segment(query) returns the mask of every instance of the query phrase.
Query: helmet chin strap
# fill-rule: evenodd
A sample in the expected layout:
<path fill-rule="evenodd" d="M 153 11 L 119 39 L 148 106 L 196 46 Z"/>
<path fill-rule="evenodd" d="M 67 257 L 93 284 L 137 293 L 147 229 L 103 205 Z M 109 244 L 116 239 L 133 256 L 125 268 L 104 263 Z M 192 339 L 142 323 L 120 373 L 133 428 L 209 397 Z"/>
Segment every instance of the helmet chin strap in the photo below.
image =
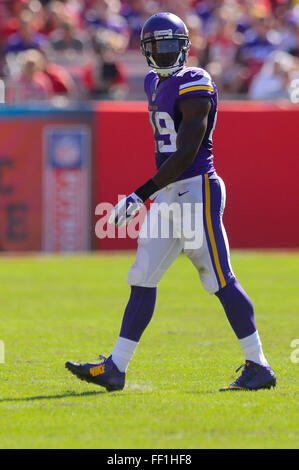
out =
<path fill-rule="evenodd" d="M 173 75 L 176 72 L 183 67 L 186 57 L 186 53 L 182 51 L 181 51 L 177 58 L 176 62 L 173 66 L 165 68 L 159 67 L 157 65 L 152 57 L 148 57 L 150 67 L 152 67 L 160 76 L 165 77 Z M 181 56 L 184 54 L 184 57 Z"/>
<path fill-rule="evenodd" d="M 153 67 L 158 74 L 159 75 L 163 77 L 171 76 L 172 75 L 184 66 L 182 65 L 178 65 L 178 66 L 170 68 L 157 68 Z"/>

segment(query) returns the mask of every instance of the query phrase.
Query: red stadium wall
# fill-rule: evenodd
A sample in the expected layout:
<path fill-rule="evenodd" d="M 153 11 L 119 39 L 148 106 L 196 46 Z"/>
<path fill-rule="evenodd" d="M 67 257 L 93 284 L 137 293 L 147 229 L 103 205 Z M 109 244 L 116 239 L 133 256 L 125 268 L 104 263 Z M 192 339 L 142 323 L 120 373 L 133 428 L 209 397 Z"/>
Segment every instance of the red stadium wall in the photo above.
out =
<path fill-rule="evenodd" d="M 215 150 L 215 165 L 218 173 L 225 181 L 227 192 L 227 200 L 224 221 L 229 237 L 231 248 L 291 248 L 299 246 L 299 193 L 297 180 L 299 173 L 298 129 L 299 115 L 299 107 L 285 104 L 281 107 L 271 104 L 238 102 L 221 104 L 214 136 Z M 98 105 L 95 119 L 96 145 L 96 157 L 94 163 L 94 206 L 101 201 L 117 202 L 117 194 L 129 194 L 152 175 L 154 171 L 154 143 L 145 103 L 123 103 L 103 102 Z M 94 238 L 94 248 L 99 249 L 118 249 L 135 248 L 136 241 L 128 239 L 100 239 Z"/>
<path fill-rule="evenodd" d="M 94 165 L 94 205 L 105 201 L 115 204 L 119 195 L 129 194 L 140 185 L 152 176 L 155 170 L 154 155 L 154 145 L 151 128 L 148 117 L 146 104 L 138 102 L 134 103 L 101 102 L 98 106 L 95 119 L 96 147 Z M 129 238 L 123 239 L 101 239 L 95 238 L 94 243 L 95 249 L 127 249 L 136 247 L 136 241 Z"/>
<path fill-rule="evenodd" d="M 53 204 L 53 196 L 43 204 L 43 183 L 45 172 L 43 163 L 45 152 L 43 141 L 44 131 L 49 126 L 61 127 L 72 125 L 90 129 L 92 141 L 81 150 L 87 155 L 91 147 L 93 159 L 92 185 L 87 185 L 89 195 L 93 192 L 90 213 L 94 214 L 96 205 L 101 202 L 116 203 L 118 194 L 128 194 L 154 174 L 154 143 L 145 103 L 131 103 L 101 102 L 92 110 L 77 109 L 67 112 L 60 112 L 52 109 L 35 112 L 29 109 L 17 110 L 2 109 L 0 116 L 0 251 L 41 251 L 43 244 L 43 229 L 45 217 Z M 224 179 L 227 190 L 227 202 L 224 219 L 231 246 L 235 248 L 299 248 L 299 222 L 298 218 L 299 194 L 297 180 L 299 173 L 299 157 L 297 132 L 299 119 L 299 107 L 288 105 L 281 107 L 265 103 L 236 103 L 221 104 L 214 137 L 215 147 L 215 164 L 219 175 Z M 99 217 L 94 215 L 92 221 L 84 224 L 91 232 L 93 249 L 124 249 L 136 247 L 136 240 L 126 239 L 97 239 L 93 230 Z M 74 154 L 74 147 L 68 149 L 68 159 Z M 81 196 L 86 198 L 86 190 L 81 190 Z"/>
<path fill-rule="evenodd" d="M 39 134 L 39 122 L 34 125 L 29 121 L 24 121 L 21 126 L 14 121 L 1 122 L 0 129 L 0 251 L 12 251 L 39 250 L 41 246 L 41 225 L 42 213 L 41 190 L 41 166 Z"/>
<path fill-rule="evenodd" d="M 46 151 L 45 146 L 45 131 L 50 128 L 61 129 L 78 126 L 78 128 L 85 127 L 92 132 L 93 113 L 85 112 L 78 113 L 62 112 L 51 109 L 44 111 L 33 111 L 29 109 L 11 110 L 2 108 L 0 115 L 0 251 L 41 251 L 45 236 L 45 219 L 54 204 L 55 197 L 51 187 L 49 201 L 43 201 L 45 181 L 45 169 L 44 159 Z M 57 227 L 50 227 L 51 231 L 57 231 Z M 93 230 L 88 223 L 86 230 Z M 91 191 L 88 184 L 87 192 Z"/>
<path fill-rule="evenodd" d="M 258 248 L 299 247 L 299 189 L 296 181 L 299 173 L 298 125 L 299 121 L 299 107 L 280 108 L 269 105 L 241 104 L 232 106 L 223 104 L 215 133 L 215 160 L 217 171 L 225 181 L 227 190 L 227 204 L 224 220 L 232 247 L 250 247 Z"/>

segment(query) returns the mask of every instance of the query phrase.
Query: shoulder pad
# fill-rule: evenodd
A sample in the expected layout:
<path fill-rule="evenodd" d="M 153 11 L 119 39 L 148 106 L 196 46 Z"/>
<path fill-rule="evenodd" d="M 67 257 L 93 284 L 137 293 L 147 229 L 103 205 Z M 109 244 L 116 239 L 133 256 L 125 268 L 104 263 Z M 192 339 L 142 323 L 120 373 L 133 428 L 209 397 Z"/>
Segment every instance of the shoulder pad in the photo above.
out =
<path fill-rule="evenodd" d="M 212 79 L 209 73 L 205 70 L 201 68 L 195 67 L 184 67 L 180 72 L 176 74 L 176 76 L 181 78 L 180 79 L 181 82 L 193 80 L 195 81 L 200 79 L 207 82 L 208 81 L 212 82 Z"/>
<path fill-rule="evenodd" d="M 154 77 L 155 79 L 156 73 L 152 70 L 150 70 L 145 77 L 144 82 L 144 88 L 145 92 L 147 91 L 147 87 L 150 86 L 151 81 L 152 81 Z"/>
<path fill-rule="evenodd" d="M 188 91 L 197 91 L 206 92 L 210 94 L 215 92 L 215 86 L 209 73 L 202 68 L 192 67 L 185 67 L 176 75 L 179 79 L 179 95 L 184 94 Z"/>

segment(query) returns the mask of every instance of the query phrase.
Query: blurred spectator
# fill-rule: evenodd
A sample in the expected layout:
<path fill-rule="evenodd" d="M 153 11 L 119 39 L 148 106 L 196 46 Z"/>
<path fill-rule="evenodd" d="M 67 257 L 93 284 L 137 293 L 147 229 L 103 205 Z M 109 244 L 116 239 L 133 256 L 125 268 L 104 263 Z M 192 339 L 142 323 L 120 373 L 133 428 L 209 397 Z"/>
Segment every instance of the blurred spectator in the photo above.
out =
<path fill-rule="evenodd" d="M 253 27 L 246 31 L 244 44 L 242 46 L 240 52 L 241 61 L 249 68 L 249 79 L 251 79 L 260 69 L 269 56 L 276 48 L 278 44 L 278 36 L 274 37 L 273 32 L 270 28 L 269 18 L 256 18 L 254 21 Z"/>
<path fill-rule="evenodd" d="M 193 14 L 192 15 L 188 15 L 186 23 L 188 28 L 191 43 L 191 47 L 188 56 L 188 65 L 193 66 L 201 66 L 201 64 L 205 63 L 207 59 L 207 42 L 206 38 L 203 33 L 202 27 L 202 23 L 199 17 Z"/>
<path fill-rule="evenodd" d="M 126 19 L 128 26 L 130 30 L 129 48 L 140 48 L 140 36 L 142 28 L 145 22 L 150 15 L 150 9 L 148 8 L 149 2 L 145 0 L 127 0 L 123 5 L 121 11 L 122 16 Z"/>
<path fill-rule="evenodd" d="M 207 36 L 211 28 L 211 25 L 213 21 L 214 13 L 217 12 L 217 8 L 221 7 L 223 2 L 220 0 L 205 0 L 197 2 L 196 3 L 195 10 L 197 14 L 200 18 L 202 22 L 204 34 Z"/>
<path fill-rule="evenodd" d="M 66 13 L 65 9 L 64 4 L 59 1 L 56 0 L 48 2 L 47 7 L 43 9 L 43 23 L 41 26 L 41 32 L 48 36 L 52 33 L 60 28 L 62 22 L 62 18 L 65 17 Z"/>
<path fill-rule="evenodd" d="M 47 77 L 51 83 L 53 93 L 56 95 L 67 95 L 74 98 L 76 97 L 77 91 L 75 82 L 70 74 L 66 69 L 59 65 L 49 61 L 46 55 L 43 55 L 40 60 L 40 69 Z"/>
<path fill-rule="evenodd" d="M 124 17 L 119 14 L 121 3 L 117 0 L 92 0 L 90 7 L 86 12 L 84 16 L 87 26 L 93 29 L 104 28 L 114 32 L 120 35 L 122 40 L 123 50 L 127 47 L 129 38 L 129 30 L 127 22 Z"/>
<path fill-rule="evenodd" d="M 21 15 L 19 19 L 19 25 L 17 29 L 17 32 L 8 37 L 5 53 L 16 53 L 27 50 L 32 49 L 42 49 L 47 43 L 47 38 L 43 35 L 37 32 L 34 28 L 33 22 L 34 16 L 28 11 L 24 11 Z"/>
<path fill-rule="evenodd" d="M 239 44 L 235 29 L 235 25 L 233 22 L 220 18 L 219 18 L 215 26 L 215 31 L 208 41 L 207 48 L 207 60 L 208 58 L 207 68 L 212 74 L 218 86 L 219 91 L 238 92 L 241 87 L 241 85 L 238 77 L 240 72 L 241 68 L 236 59 L 239 48 Z"/>
<path fill-rule="evenodd" d="M 51 46 L 54 51 L 65 54 L 66 56 L 73 53 L 82 54 L 88 48 L 89 44 L 89 40 L 88 35 L 84 32 L 80 31 L 77 27 L 73 25 L 70 18 L 65 17 L 58 30 L 53 32 L 51 36 Z"/>
<path fill-rule="evenodd" d="M 192 2 L 191 0 L 161 0 L 161 4 L 163 11 L 168 11 L 173 13 L 182 18 L 185 23 L 187 23 L 187 17 L 193 13 Z"/>
<path fill-rule="evenodd" d="M 42 56 L 37 50 L 29 50 L 22 53 L 20 58 L 21 62 L 21 74 L 15 81 L 16 89 L 18 94 L 17 98 L 20 102 L 24 101 L 39 100 L 44 100 L 51 97 L 53 90 L 50 79 L 41 71 L 41 62 Z"/>
<path fill-rule="evenodd" d="M 291 77 L 296 68 L 296 61 L 294 57 L 285 52 L 277 51 L 270 56 L 263 66 L 259 73 L 254 77 L 249 90 L 249 98 L 256 100 L 264 100 L 289 99 L 289 90 Z"/>
<path fill-rule="evenodd" d="M 8 0 L 4 2 L 0 0 L 0 76 L 12 84 L 20 74 L 19 53 L 30 50 L 30 60 L 26 67 L 22 65 L 23 80 L 31 84 L 30 89 L 43 87 L 41 77 L 51 82 L 52 94 L 61 93 L 75 99 L 126 97 L 130 80 L 130 93 L 139 93 L 138 98 L 144 98 L 142 82 L 147 65 L 140 53 L 140 34 L 143 24 L 149 16 L 160 11 L 170 11 L 181 17 L 186 23 L 190 33 L 191 47 L 187 65 L 203 67 L 209 71 L 217 85 L 221 98 L 230 98 L 272 99 L 286 95 L 291 78 L 298 75 L 299 39 L 299 0 L 103 0 Z M 44 56 L 33 59 L 32 50 L 43 52 Z M 128 64 L 128 78 L 121 62 Z M 125 54 L 123 61 L 118 60 L 121 54 Z M 288 71 L 288 66 L 292 61 L 292 68 Z M 285 53 L 281 55 L 274 55 L 279 52 Z M 37 97 L 43 93 L 34 93 Z"/>
<path fill-rule="evenodd" d="M 113 42 L 113 33 L 104 36 L 100 30 L 94 40 L 94 48 L 95 56 L 92 64 L 87 65 L 84 72 L 84 79 L 89 95 L 93 99 L 107 98 L 118 99 L 124 99 L 128 91 L 127 79 L 123 64 L 116 60 L 116 53 Z"/>
<path fill-rule="evenodd" d="M 287 51 L 291 54 L 297 57 L 299 57 L 299 17 L 298 20 L 298 24 L 290 24 L 289 27 L 289 31 L 290 35 L 288 37 L 288 47 L 284 47 L 283 50 Z M 298 12 L 299 14 L 299 10 L 298 8 Z"/>

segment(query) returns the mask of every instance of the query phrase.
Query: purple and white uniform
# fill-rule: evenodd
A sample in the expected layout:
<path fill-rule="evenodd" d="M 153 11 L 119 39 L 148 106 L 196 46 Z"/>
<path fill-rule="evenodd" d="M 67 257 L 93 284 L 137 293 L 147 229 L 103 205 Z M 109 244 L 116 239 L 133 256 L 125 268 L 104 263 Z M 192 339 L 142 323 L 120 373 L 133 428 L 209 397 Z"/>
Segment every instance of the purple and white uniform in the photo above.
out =
<path fill-rule="evenodd" d="M 209 74 L 204 69 L 193 67 L 182 67 L 184 68 L 159 84 L 159 75 L 155 72 L 150 70 L 145 79 L 145 90 L 148 100 L 148 106 L 150 117 L 150 121 L 154 131 L 154 135 L 156 146 L 155 155 L 157 170 L 165 160 L 176 151 L 176 138 L 178 129 L 182 118 L 182 114 L 179 108 L 181 100 L 187 97 L 205 96 L 210 98 L 212 106 L 209 113 L 206 133 L 198 152 L 192 164 L 177 180 L 181 180 L 203 174 L 208 173 L 213 173 L 214 169 L 212 148 L 213 150 L 212 135 L 216 123 L 217 111 L 217 92 L 216 87 Z"/>
<path fill-rule="evenodd" d="M 235 278 L 231 267 L 228 243 L 222 220 L 225 203 L 225 185 L 216 173 L 213 165 L 212 136 L 216 124 L 217 112 L 217 92 L 216 87 L 209 74 L 201 68 L 184 67 L 159 84 L 159 77 L 156 72 L 150 70 L 145 79 L 145 91 L 148 99 L 150 119 L 153 128 L 156 147 L 155 155 L 157 168 L 175 152 L 177 133 L 182 117 L 179 105 L 182 99 L 198 96 L 209 97 L 212 105 L 208 117 L 207 129 L 201 145 L 193 162 L 174 183 L 170 184 L 158 192 L 155 202 L 148 213 L 139 235 L 136 260 L 128 275 L 128 284 L 145 287 L 156 287 L 167 269 L 183 250 L 197 269 L 204 288 L 213 295 Z M 190 216 L 202 238 L 200 245 L 190 247 L 184 231 L 184 219 L 183 215 L 185 207 L 189 208 Z M 171 236 L 166 237 L 153 226 L 153 219 L 158 227 L 167 219 Z M 182 209 L 178 216 L 176 211 L 162 213 L 159 207 L 173 207 L 174 203 Z M 199 207 L 201 212 L 195 212 Z M 148 230 L 150 225 L 150 235 Z"/>

